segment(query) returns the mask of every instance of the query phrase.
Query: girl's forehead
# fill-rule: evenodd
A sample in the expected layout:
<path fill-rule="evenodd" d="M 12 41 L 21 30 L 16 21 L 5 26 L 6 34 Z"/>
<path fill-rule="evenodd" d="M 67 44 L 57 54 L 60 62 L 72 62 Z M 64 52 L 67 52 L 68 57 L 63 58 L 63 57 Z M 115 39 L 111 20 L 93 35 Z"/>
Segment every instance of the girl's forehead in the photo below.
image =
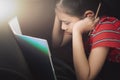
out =
<path fill-rule="evenodd" d="M 56 11 L 56 15 L 61 18 L 69 18 L 71 16 L 61 11 Z"/>
<path fill-rule="evenodd" d="M 61 12 L 62 13 L 57 13 L 58 18 L 62 21 L 65 22 L 71 22 L 78 21 L 80 19 L 77 17 L 68 15 L 68 14 Z"/>
<path fill-rule="evenodd" d="M 67 11 L 66 10 L 64 7 L 60 6 L 56 6 L 55 11 L 63 12 Z"/>

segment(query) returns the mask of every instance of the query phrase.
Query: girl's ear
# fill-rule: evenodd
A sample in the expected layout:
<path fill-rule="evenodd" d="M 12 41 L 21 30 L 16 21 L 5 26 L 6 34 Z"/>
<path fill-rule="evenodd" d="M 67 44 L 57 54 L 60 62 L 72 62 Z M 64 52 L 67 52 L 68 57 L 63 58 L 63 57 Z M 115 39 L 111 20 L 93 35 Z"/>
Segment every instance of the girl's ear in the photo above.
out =
<path fill-rule="evenodd" d="M 84 13 L 84 17 L 94 17 L 94 15 L 95 15 L 93 11 L 89 10 L 88 10 Z"/>

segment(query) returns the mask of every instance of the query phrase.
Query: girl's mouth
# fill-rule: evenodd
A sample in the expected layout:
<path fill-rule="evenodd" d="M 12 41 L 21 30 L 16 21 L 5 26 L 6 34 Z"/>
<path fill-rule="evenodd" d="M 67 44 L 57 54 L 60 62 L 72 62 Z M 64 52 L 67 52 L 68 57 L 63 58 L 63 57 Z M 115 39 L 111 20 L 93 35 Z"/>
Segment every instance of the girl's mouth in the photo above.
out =
<path fill-rule="evenodd" d="M 72 33 L 68 32 L 64 32 L 65 35 L 72 35 Z"/>

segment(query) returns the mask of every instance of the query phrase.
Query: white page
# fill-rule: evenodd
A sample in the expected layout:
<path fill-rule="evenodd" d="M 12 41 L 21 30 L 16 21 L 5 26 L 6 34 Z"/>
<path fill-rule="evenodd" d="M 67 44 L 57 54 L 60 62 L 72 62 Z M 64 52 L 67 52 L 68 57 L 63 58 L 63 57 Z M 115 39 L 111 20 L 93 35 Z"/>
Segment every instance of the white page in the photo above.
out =
<path fill-rule="evenodd" d="M 8 22 L 8 23 L 14 34 L 18 34 L 22 35 L 21 29 L 19 24 L 17 16 L 15 16 L 15 17 Z"/>

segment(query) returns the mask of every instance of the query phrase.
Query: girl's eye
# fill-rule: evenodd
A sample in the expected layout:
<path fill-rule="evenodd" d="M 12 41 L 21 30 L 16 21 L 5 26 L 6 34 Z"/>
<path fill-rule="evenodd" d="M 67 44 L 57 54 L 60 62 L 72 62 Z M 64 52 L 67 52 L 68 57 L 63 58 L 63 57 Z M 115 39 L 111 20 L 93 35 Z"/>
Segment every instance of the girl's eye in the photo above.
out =
<path fill-rule="evenodd" d="M 71 23 L 69 22 L 65 22 L 66 25 L 69 25 Z"/>

